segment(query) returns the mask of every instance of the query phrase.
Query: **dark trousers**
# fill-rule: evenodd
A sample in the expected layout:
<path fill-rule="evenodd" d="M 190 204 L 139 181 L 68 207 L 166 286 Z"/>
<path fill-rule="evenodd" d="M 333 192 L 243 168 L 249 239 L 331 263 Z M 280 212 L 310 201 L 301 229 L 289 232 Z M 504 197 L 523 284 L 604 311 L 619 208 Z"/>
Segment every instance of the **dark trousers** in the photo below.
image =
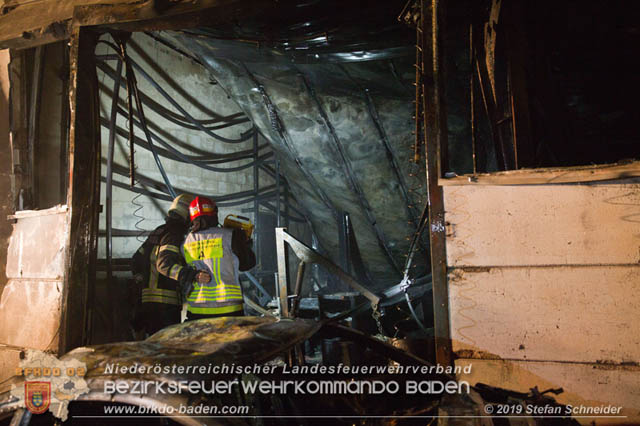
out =
<path fill-rule="evenodd" d="M 142 330 L 148 335 L 151 335 L 164 328 L 171 325 L 180 323 L 182 306 L 151 302 L 150 302 L 148 303 L 142 303 L 138 314 L 135 321 L 137 329 Z"/>
<path fill-rule="evenodd" d="M 187 312 L 187 316 L 186 320 L 189 321 L 210 318 L 226 317 L 239 316 L 244 316 L 244 311 L 242 310 L 241 310 L 233 312 L 220 314 L 213 314 L 209 315 L 205 314 L 196 314 L 191 312 Z"/>

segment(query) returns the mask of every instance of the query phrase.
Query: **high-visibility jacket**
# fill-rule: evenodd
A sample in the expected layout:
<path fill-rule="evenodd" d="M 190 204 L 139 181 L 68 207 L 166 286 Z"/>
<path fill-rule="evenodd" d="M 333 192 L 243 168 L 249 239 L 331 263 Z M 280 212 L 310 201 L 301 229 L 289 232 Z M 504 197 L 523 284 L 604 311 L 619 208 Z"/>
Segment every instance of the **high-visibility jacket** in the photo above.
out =
<path fill-rule="evenodd" d="M 195 269 L 208 271 L 212 278 L 208 283 L 202 284 L 195 282 L 187 297 L 188 311 L 195 314 L 208 315 L 224 314 L 239 311 L 243 309 L 242 289 L 239 280 L 239 260 L 232 248 L 233 229 L 216 227 L 212 227 L 195 232 L 191 232 L 187 235 L 183 247 L 183 252 L 186 262 Z"/>
<path fill-rule="evenodd" d="M 182 305 L 178 290 L 178 281 L 183 269 L 183 260 L 179 249 L 186 231 L 186 226 L 169 219 L 167 223 L 155 229 L 134 255 L 132 259 L 132 267 L 134 274 L 142 277 L 143 286 L 141 297 L 142 303 L 160 303 L 170 305 Z M 171 260 L 167 259 L 163 261 L 163 257 L 168 258 L 167 254 L 173 255 Z"/>

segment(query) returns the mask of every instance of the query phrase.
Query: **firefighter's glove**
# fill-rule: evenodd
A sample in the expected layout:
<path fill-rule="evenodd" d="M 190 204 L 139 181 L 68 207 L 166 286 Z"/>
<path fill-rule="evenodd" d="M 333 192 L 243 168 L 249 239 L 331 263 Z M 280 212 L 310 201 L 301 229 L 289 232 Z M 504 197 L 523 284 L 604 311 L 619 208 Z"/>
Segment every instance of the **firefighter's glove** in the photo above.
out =
<path fill-rule="evenodd" d="M 179 282 L 181 290 L 183 296 L 183 300 L 185 300 L 191 292 L 193 288 L 193 284 L 195 280 L 195 277 L 198 272 L 196 269 L 190 266 L 184 266 L 180 272 L 179 277 Z"/>
<path fill-rule="evenodd" d="M 195 276 L 195 280 L 200 284 L 205 284 L 210 282 L 212 277 L 211 276 L 211 275 L 206 271 L 201 270 L 197 272 Z"/>

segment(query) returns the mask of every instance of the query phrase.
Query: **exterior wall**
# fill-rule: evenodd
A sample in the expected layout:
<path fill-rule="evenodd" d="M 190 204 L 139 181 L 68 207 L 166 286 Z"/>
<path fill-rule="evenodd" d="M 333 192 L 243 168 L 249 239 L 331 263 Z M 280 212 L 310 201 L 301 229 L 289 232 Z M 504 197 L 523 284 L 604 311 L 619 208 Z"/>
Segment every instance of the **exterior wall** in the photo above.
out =
<path fill-rule="evenodd" d="M 204 68 L 190 59 L 175 52 L 142 33 L 134 33 L 128 51 L 133 60 L 140 65 L 186 110 L 197 119 L 212 119 L 212 112 L 224 116 L 241 112 L 239 108 L 229 99 L 222 88 L 210 79 Z M 220 173 L 207 170 L 188 164 L 159 157 L 173 187 L 186 189 L 196 194 L 218 196 L 253 189 L 253 166 L 237 172 Z M 128 230 L 152 230 L 163 222 L 170 203 L 153 199 L 113 186 L 113 228 Z M 165 140 L 174 139 L 173 147 L 188 155 L 207 153 L 229 153 L 253 148 L 252 139 L 239 144 L 229 144 L 218 141 L 199 130 L 187 129 L 169 121 L 147 108 L 144 112 L 153 131 L 163 136 Z M 135 156 L 136 172 L 159 182 L 163 182 L 151 152 L 136 145 Z M 130 258 L 145 237 L 113 237 L 113 258 Z M 158 103 L 178 113 L 138 71 L 136 75 L 140 91 L 150 96 Z M 117 136 L 114 163 L 128 169 L 129 154 L 128 139 Z M 219 209 L 219 217 L 221 222 L 226 215 L 231 213 L 249 216 L 255 224 L 253 213 L 240 211 L 252 207 L 252 202 L 245 205 Z M 214 132 L 229 138 L 235 138 L 252 126 L 248 122 Z M 109 135 L 108 128 L 103 126 L 101 135 L 103 164 L 101 176 L 106 177 L 106 163 Z M 102 117 L 108 120 L 111 112 L 111 96 L 102 90 L 100 95 Z M 99 70 L 98 79 L 110 93 L 113 89 L 113 80 Z M 260 186 L 271 185 L 273 181 L 269 176 L 260 172 Z M 98 44 L 97 54 L 113 54 L 113 50 L 103 44 Z M 235 167 L 252 161 L 248 159 L 215 166 L 224 167 Z M 105 258 L 105 240 L 100 238 L 98 257 Z M 123 86 L 120 91 L 121 106 L 126 109 L 126 90 Z M 114 181 L 129 184 L 129 178 L 114 174 Z M 127 129 L 127 120 L 119 115 L 117 122 L 120 127 Z M 104 208 L 100 218 L 100 230 L 106 230 Z M 101 185 L 101 203 L 105 205 L 105 183 Z M 136 128 L 136 135 L 144 139 L 144 133 Z M 115 69 L 116 61 L 109 61 L 109 65 Z M 136 213 L 136 203 L 143 207 Z M 267 143 L 260 137 L 260 144 Z"/>
<path fill-rule="evenodd" d="M 12 226 L 10 222 L 6 220 L 6 216 L 13 213 L 13 197 L 11 193 L 11 158 L 9 126 L 9 78 L 8 74 L 9 50 L 0 50 L 0 295 L 2 294 L 7 283 L 6 268 L 6 263 L 8 240 L 11 234 Z M 0 350 L 0 383 L 9 377 L 13 368 L 19 361 L 19 350 L 7 350 Z"/>
<path fill-rule="evenodd" d="M 0 299 L 0 365 L 0 382 L 12 375 L 23 348 L 27 348 L 57 352 L 60 335 L 63 281 L 65 262 L 65 248 L 67 236 L 67 208 L 65 206 L 46 210 L 19 212 L 14 216 L 15 220 L 6 258 L 6 273 L 8 280 Z"/>
<path fill-rule="evenodd" d="M 503 186 L 460 185 L 444 187 L 448 276 L 452 344 L 460 365 L 472 364 L 472 373 L 467 379 L 525 392 L 537 385 L 539 390 L 562 387 L 565 391 L 556 398 L 562 403 L 595 405 L 610 404 L 624 407 L 632 422 L 637 421 L 640 407 L 640 326 L 636 320 L 640 304 L 640 240 L 637 218 L 640 213 L 640 182 L 631 180 L 623 183 Z"/>
<path fill-rule="evenodd" d="M 9 121 L 9 84 L 8 65 L 10 60 L 9 53 L 9 49 L 0 50 L 0 295 L 6 283 L 6 256 L 8 243 L 8 239 L 11 233 L 11 224 L 5 220 L 6 216 L 13 213 L 13 197 L 11 193 L 12 186 L 11 181 L 12 166 L 10 144 Z"/>

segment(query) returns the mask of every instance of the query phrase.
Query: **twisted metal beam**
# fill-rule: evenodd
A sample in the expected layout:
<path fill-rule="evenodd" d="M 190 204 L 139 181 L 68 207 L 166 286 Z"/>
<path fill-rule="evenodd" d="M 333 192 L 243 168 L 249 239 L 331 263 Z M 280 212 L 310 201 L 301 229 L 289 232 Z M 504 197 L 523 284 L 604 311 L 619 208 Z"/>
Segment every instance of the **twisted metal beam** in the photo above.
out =
<path fill-rule="evenodd" d="M 339 155 L 342 164 L 342 168 L 353 191 L 356 195 L 360 205 L 368 221 L 376 236 L 379 245 L 387 257 L 389 262 L 399 274 L 400 270 L 392 254 L 383 231 L 377 222 L 375 216 L 369 203 L 353 170 L 350 159 L 348 158 L 344 148 L 326 112 L 313 88 L 301 72 L 299 75 L 307 91 L 314 102 L 323 120 L 324 125 L 328 130 L 335 148 Z"/>

